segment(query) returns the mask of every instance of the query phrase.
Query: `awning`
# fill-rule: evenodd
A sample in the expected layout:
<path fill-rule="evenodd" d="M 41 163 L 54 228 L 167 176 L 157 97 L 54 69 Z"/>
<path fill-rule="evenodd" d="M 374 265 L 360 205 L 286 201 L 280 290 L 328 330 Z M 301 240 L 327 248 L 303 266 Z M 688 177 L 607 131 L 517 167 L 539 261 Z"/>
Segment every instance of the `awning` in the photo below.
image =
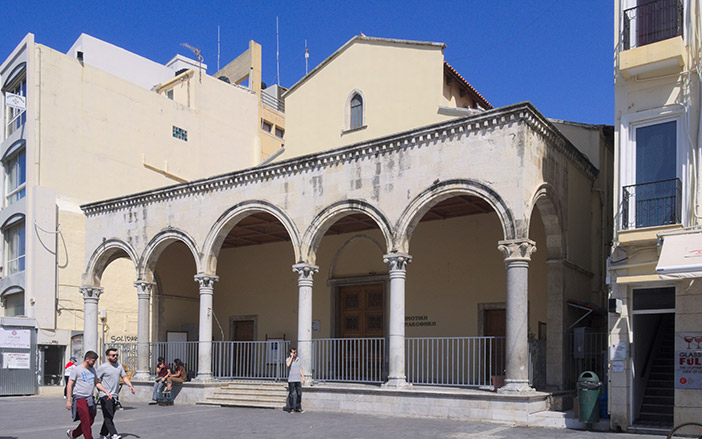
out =
<path fill-rule="evenodd" d="M 690 233 L 670 235 L 663 235 L 663 244 L 656 271 L 660 275 L 662 279 L 672 279 L 695 278 L 702 277 L 702 232 L 696 231 Z"/>

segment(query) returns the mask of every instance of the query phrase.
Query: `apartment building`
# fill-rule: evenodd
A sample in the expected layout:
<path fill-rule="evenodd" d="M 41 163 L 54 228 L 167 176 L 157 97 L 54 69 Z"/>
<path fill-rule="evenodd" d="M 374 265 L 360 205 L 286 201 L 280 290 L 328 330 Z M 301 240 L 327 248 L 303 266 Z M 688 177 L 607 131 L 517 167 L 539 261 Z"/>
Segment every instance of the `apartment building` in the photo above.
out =
<path fill-rule="evenodd" d="M 614 192 L 616 210 L 613 249 L 609 262 L 609 283 L 611 290 L 609 305 L 609 408 L 612 428 L 619 430 L 661 428 L 687 421 L 698 421 L 702 405 L 702 288 L 699 283 L 702 242 L 700 223 L 700 146 L 702 142 L 700 88 L 700 2 L 684 0 L 656 0 L 652 1 L 616 0 L 614 4 L 615 20 L 615 169 Z"/>

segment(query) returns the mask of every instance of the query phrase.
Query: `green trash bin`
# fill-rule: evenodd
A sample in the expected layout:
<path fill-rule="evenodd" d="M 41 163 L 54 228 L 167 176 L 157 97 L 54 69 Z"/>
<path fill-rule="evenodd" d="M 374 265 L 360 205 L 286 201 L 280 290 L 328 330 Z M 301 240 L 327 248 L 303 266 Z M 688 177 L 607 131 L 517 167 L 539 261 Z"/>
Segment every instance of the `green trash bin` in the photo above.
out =
<path fill-rule="evenodd" d="M 579 375 L 577 383 L 578 398 L 579 404 L 579 421 L 588 424 L 599 422 L 599 406 L 598 399 L 600 395 L 602 384 L 597 374 L 590 371 L 585 371 Z"/>

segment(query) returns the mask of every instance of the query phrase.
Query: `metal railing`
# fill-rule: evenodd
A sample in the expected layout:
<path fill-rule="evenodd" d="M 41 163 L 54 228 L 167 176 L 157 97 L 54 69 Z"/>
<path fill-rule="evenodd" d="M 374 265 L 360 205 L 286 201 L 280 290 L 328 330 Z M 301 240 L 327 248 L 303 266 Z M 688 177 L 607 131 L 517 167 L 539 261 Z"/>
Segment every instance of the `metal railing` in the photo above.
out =
<path fill-rule="evenodd" d="M 121 342 L 113 343 L 105 342 L 102 354 L 104 354 L 104 351 L 109 348 L 114 348 L 118 350 L 119 359 L 118 360 L 126 370 L 132 371 L 136 371 L 137 367 L 137 342 Z M 101 357 L 100 361 L 104 362 L 106 358 Z"/>
<path fill-rule="evenodd" d="M 622 39 L 623 51 L 682 35 L 683 25 L 683 6 L 681 0 L 655 0 L 644 4 L 624 10 Z"/>
<path fill-rule="evenodd" d="M 164 357 L 166 362 L 171 365 L 176 358 L 180 359 L 184 364 L 189 376 L 196 374 L 198 367 L 199 341 L 190 341 L 188 342 L 155 342 L 150 344 L 150 364 L 151 373 L 155 374 L 158 357 Z"/>
<path fill-rule="evenodd" d="M 418 384 L 479 387 L 492 385 L 492 377 L 504 375 L 505 363 L 505 337 L 442 337 L 440 338 L 406 338 L 406 370 L 408 382 Z"/>
<path fill-rule="evenodd" d="M 287 378 L 285 359 L 291 341 L 223 341 L 213 342 L 213 376 L 217 378 L 242 379 L 273 379 L 278 380 Z"/>
<path fill-rule="evenodd" d="M 313 375 L 315 380 L 335 382 L 383 383 L 385 376 L 385 338 L 333 338 L 329 339 L 313 339 Z"/>
<path fill-rule="evenodd" d="M 263 104 L 271 108 L 276 110 L 281 113 L 285 113 L 285 105 L 284 100 L 278 99 L 268 94 L 261 92 L 261 100 Z"/>
<path fill-rule="evenodd" d="M 678 178 L 627 186 L 623 186 L 622 203 L 622 229 L 638 228 L 681 223 L 681 183 Z"/>

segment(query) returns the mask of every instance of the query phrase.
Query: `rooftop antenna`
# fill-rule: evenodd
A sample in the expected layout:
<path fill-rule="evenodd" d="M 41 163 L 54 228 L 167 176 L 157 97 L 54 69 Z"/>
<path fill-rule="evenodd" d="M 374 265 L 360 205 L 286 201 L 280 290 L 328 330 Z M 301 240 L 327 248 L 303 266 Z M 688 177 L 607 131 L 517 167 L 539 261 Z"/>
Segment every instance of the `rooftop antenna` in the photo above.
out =
<path fill-rule="evenodd" d="M 278 20 L 278 16 L 276 16 L 276 58 L 277 80 L 277 84 L 280 85 L 279 61 L 279 31 Z"/>
<path fill-rule="evenodd" d="M 305 60 L 306 76 L 308 73 L 308 68 L 309 50 L 307 44 L 307 40 L 305 40 Z"/>
<path fill-rule="evenodd" d="M 217 71 L 221 70 L 220 69 L 220 27 L 218 24 L 218 32 L 217 51 Z"/>
<path fill-rule="evenodd" d="M 198 60 L 199 64 L 199 81 L 202 82 L 202 64 L 203 58 L 201 54 L 201 50 L 198 48 L 192 46 L 187 43 L 181 43 L 181 45 L 189 49 L 194 53 Z"/>

